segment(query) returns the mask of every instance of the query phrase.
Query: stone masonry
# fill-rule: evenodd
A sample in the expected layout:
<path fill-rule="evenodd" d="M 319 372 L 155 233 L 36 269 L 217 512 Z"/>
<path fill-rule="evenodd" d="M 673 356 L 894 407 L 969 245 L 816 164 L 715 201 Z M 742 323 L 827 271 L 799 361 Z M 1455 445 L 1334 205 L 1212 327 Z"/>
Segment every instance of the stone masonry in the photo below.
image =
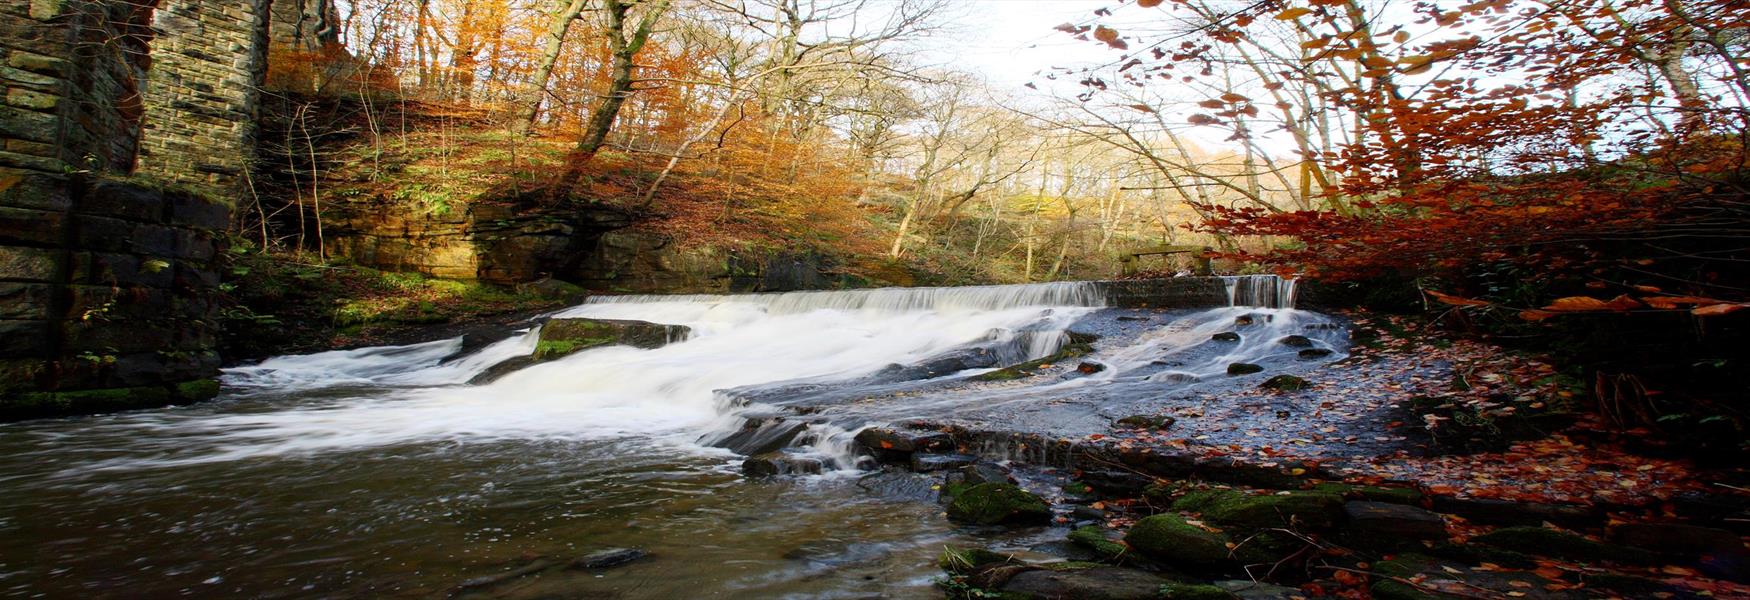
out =
<path fill-rule="evenodd" d="M 265 0 L 0 0 L 0 252 L 0 421 L 37 416 L 97 412 L 201 399 L 215 394 L 219 358 L 215 353 L 218 240 L 229 220 L 229 202 L 244 191 L 274 6 Z M 333 16 L 326 0 L 283 0 L 288 18 L 308 12 L 305 2 Z"/>

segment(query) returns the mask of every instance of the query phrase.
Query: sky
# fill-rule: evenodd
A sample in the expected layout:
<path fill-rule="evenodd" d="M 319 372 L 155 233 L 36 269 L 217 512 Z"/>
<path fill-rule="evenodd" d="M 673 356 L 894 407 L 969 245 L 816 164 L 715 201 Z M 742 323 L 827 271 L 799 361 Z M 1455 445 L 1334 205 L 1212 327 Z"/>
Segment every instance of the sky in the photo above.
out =
<path fill-rule="evenodd" d="M 1092 18 L 1094 10 L 1117 4 L 1108 0 L 961 0 L 956 2 L 958 32 L 940 40 L 944 54 L 954 66 L 983 75 L 1000 88 L 1019 88 L 1030 81 L 1039 80 L 1034 74 L 1047 68 L 1107 62 L 1115 59 L 1120 54 L 1100 44 L 1077 40 L 1052 28 L 1064 22 L 1086 23 Z"/>

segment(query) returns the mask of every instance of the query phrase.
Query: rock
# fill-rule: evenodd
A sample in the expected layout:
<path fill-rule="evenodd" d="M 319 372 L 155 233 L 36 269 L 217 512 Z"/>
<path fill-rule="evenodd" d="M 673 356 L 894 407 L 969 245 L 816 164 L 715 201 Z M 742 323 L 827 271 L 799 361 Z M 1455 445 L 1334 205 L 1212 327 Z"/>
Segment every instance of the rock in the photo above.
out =
<path fill-rule="evenodd" d="M 775 452 L 787 446 L 808 427 L 807 423 L 799 421 L 788 421 L 781 417 L 768 419 L 748 421 L 745 427 L 727 437 L 708 443 L 713 446 L 728 449 L 742 455 L 752 456 Z"/>
<path fill-rule="evenodd" d="M 574 568 L 595 569 L 602 569 L 620 566 L 649 556 L 648 552 L 634 548 L 614 548 L 594 552 L 573 561 L 570 566 Z"/>
<path fill-rule="evenodd" d="M 1472 564 L 1491 563 L 1512 568 L 1533 569 L 1537 567 L 1539 558 L 1527 554 L 1481 545 L 1444 542 L 1435 544 L 1424 550 L 1427 554 L 1437 557 Z"/>
<path fill-rule="evenodd" d="M 960 467 L 960 473 L 966 483 L 974 485 L 985 483 L 1014 483 L 1014 479 L 1006 468 L 987 462 L 978 462 Z"/>
<path fill-rule="evenodd" d="M 1233 600 L 1237 597 L 1225 589 L 1214 585 L 1177 583 L 1171 583 L 1161 587 L 1161 597 L 1167 600 Z"/>
<path fill-rule="evenodd" d="M 1277 342 L 1283 345 L 1299 348 L 1312 348 L 1313 342 L 1305 336 L 1299 335 L 1290 335 L 1279 339 Z"/>
<path fill-rule="evenodd" d="M 1106 529 L 1098 526 L 1088 526 L 1076 529 L 1070 532 L 1067 537 L 1070 542 L 1093 551 L 1103 560 L 1116 561 L 1122 560 L 1129 551 L 1128 547 L 1107 537 Z"/>
<path fill-rule="evenodd" d="M 1305 593 L 1301 589 L 1246 580 L 1226 580 L 1214 582 L 1213 586 L 1224 591 L 1241 600 L 1286 600 L 1305 597 Z"/>
<path fill-rule="evenodd" d="M 1016 562 L 1013 556 L 981 548 L 957 548 L 945 546 L 943 552 L 938 559 L 938 566 L 949 573 L 962 574 L 968 574 L 980 568 L 995 564 L 1000 564 Z"/>
<path fill-rule="evenodd" d="M 1089 506 L 1076 506 L 1071 509 L 1070 516 L 1075 519 L 1083 521 L 1103 521 L 1106 516 L 1105 511 Z"/>
<path fill-rule="evenodd" d="M 1423 590 L 1394 579 L 1376 576 L 1371 590 L 1376 600 L 1445 600 L 1449 598 L 1510 597 L 1525 600 L 1578 600 L 1586 596 L 1583 591 L 1569 589 L 1565 586 L 1545 587 L 1558 583 L 1530 572 L 1499 570 L 1473 570 L 1466 565 L 1439 560 L 1422 555 L 1406 553 L 1389 560 L 1374 563 L 1373 571 L 1391 577 L 1417 581 Z M 1460 591 L 1461 595 L 1431 593 L 1423 589 Z"/>
<path fill-rule="evenodd" d="M 1343 499 L 1333 494 L 1302 491 L 1281 492 L 1265 495 L 1250 495 L 1234 490 L 1200 490 L 1185 495 L 1173 503 L 1172 509 L 1200 513 L 1208 520 L 1246 532 L 1275 528 L 1285 528 L 1301 531 L 1322 531 L 1334 528 L 1344 517 Z"/>
<path fill-rule="evenodd" d="M 882 428 L 866 428 L 855 435 L 855 443 L 871 451 L 881 452 L 902 453 L 941 451 L 951 451 L 954 445 L 948 435 L 939 431 L 922 431 Z"/>
<path fill-rule="evenodd" d="M 1241 340 L 1241 336 L 1235 332 L 1219 332 L 1212 335 L 1211 338 L 1213 341 L 1228 342 L 1237 342 Z"/>
<path fill-rule="evenodd" d="M 538 343 L 533 356 L 538 360 L 552 360 L 586 349 L 610 345 L 627 345 L 648 349 L 659 348 L 673 341 L 683 339 L 691 332 L 686 326 L 657 324 L 642 321 L 575 318 L 550 319 L 541 326 Z"/>
<path fill-rule="evenodd" d="M 1162 514 L 1148 517 L 1139 521 L 1125 533 L 1124 542 L 1132 549 L 1146 557 L 1176 565 L 1207 566 L 1226 565 L 1229 561 L 1229 540 L 1226 535 L 1205 530 L 1187 523 L 1184 518 L 1173 514 Z"/>
<path fill-rule="evenodd" d="M 1610 538 L 1614 542 L 1658 553 L 1690 557 L 1718 554 L 1746 554 L 1747 550 L 1741 538 L 1736 534 L 1722 529 L 1675 523 L 1627 523 L 1610 528 Z"/>
<path fill-rule="evenodd" d="M 1360 540 L 1394 544 L 1400 541 L 1429 540 L 1444 539 L 1447 535 L 1445 521 L 1438 515 L 1426 510 L 1406 505 L 1366 501 L 1351 501 L 1343 505 L 1346 521 L 1344 533 Z"/>
<path fill-rule="evenodd" d="M 1630 564 L 1649 564 L 1655 562 L 1655 557 L 1645 550 L 1602 543 L 1571 533 L 1542 527 L 1507 527 L 1471 538 L 1473 543 L 1524 553 L 1563 559 L 1591 562 L 1612 562 Z"/>
<path fill-rule="evenodd" d="M 505 360 L 493 365 L 470 379 L 469 385 L 483 385 L 491 383 L 511 373 L 528 367 L 540 362 L 531 356 L 517 356 Z"/>
<path fill-rule="evenodd" d="M 1535 526 L 1545 522 L 1572 528 L 1585 528 L 1600 525 L 1604 522 L 1603 514 L 1589 507 L 1512 502 L 1503 500 L 1460 498 L 1448 496 L 1433 496 L 1432 509 L 1437 512 L 1457 515 L 1473 522 L 1496 525 L 1516 525 Z"/>
<path fill-rule="evenodd" d="M 1176 417 L 1161 415 L 1133 415 L 1116 420 L 1115 425 L 1121 427 L 1140 429 L 1165 430 L 1176 424 Z"/>
<path fill-rule="evenodd" d="M 765 477 L 781 475 L 808 474 L 820 474 L 824 468 L 824 463 L 818 459 L 793 455 L 781 451 L 761 454 L 744 460 L 741 468 L 744 475 L 751 477 Z"/>
<path fill-rule="evenodd" d="M 1047 504 L 1037 496 L 1009 483 L 983 483 L 972 486 L 957 494 L 947 508 L 947 515 L 950 520 L 961 523 L 981 525 L 1020 525 L 1049 523 L 1052 514 Z"/>
<path fill-rule="evenodd" d="M 1322 348 L 1309 348 L 1298 351 L 1297 356 L 1302 359 L 1315 359 L 1328 357 L 1334 354 L 1334 350 Z"/>
<path fill-rule="evenodd" d="M 1244 375 L 1258 373 L 1264 371 L 1264 368 L 1260 365 L 1248 363 L 1231 363 L 1226 370 L 1227 374 L 1231 376 Z"/>
<path fill-rule="evenodd" d="M 1083 362 L 1078 365 L 1077 370 L 1079 373 L 1086 374 L 1094 374 L 1105 370 L 1106 366 L 1100 363 L 1094 362 Z"/>
<path fill-rule="evenodd" d="M 1050 569 L 1033 570 L 1016 574 L 1000 587 L 1001 592 L 1014 597 L 1041 600 L 1152 600 L 1159 597 L 1161 586 L 1169 581 L 1151 573 L 1138 570 L 1103 566 L 1090 568 Z"/>
<path fill-rule="evenodd" d="M 1193 464 L 1194 473 L 1199 479 L 1253 487 L 1294 490 L 1302 488 L 1307 480 L 1321 475 L 1320 469 L 1315 465 L 1292 460 L 1272 461 L 1266 465 L 1244 460 L 1238 460 L 1230 456 L 1195 457 Z"/>
<path fill-rule="evenodd" d="M 945 454 L 921 453 L 911 455 L 910 468 L 916 472 L 930 472 L 958 468 L 972 465 L 978 459 L 973 456 L 961 454 Z"/>
<path fill-rule="evenodd" d="M 1271 377 L 1259 386 L 1262 389 L 1267 389 L 1277 391 L 1299 391 L 1310 387 L 1310 383 L 1300 377 L 1292 375 L 1283 374 Z"/>
<path fill-rule="evenodd" d="M 1408 488 L 1358 485 L 1332 482 L 1316 484 L 1312 491 L 1336 494 L 1350 500 L 1360 500 L 1420 506 L 1424 498 L 1423 494 L 1415 488 Z"/>

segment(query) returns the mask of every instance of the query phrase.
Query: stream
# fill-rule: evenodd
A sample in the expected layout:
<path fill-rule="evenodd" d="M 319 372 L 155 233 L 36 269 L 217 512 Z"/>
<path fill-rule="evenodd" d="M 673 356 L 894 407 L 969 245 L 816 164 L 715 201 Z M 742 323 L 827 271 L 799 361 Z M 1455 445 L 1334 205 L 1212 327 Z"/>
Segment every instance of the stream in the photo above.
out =
<path fill-rule="evenodd" d="M 659 349 L 603 347 L 528 367 L 481 386 L 466 383 L 487 368 L 535 348 L 533 330 L 467 351 L 463 339 L 275 358 L 225 371 L 221 398 L 197 405 L 0 426 L 0 594 L 9 597 L 111 597 L 870 598 L 934 598 L 935 558 L 945 544 L 975 544 L 1027 550 L 1063 539 L 1064 527 L 1005 530 L 959 529 L 943 519 L 930 475 L 873 470 L 850 441 L 861 427 L 921 417 L 1069 436 L 1097 432 L 1156 393 L 1224 390 L 1230 362 L 1259 363 L 1274 373 L 1317 368 L 1277 342 L 1285 335 L 1306 335 L 1341 359 L 1347 341 L 1329 317 L 1293 308 L 1293 283 L 1259 276 L 1228 278 L 1232 307 L 1143 311 L 1106 308 L 1097 285 L 1082 283 L 713 296 L 603 296 L 553 316 L 637 320 L 689 326 L 691 335 Z M 751 414 L 815 414 L 791 451 L 820 458 L 830 468 L 822 475 L 751 480 L 740 475 L 742 456 L 710 444 L 746 427 Z M 1001 383 L 974 382 L 968 376 L 1058 352 L 1072 330 L 1097 333 L 1097 372 Z M 563 568 L 573 559 L 604 548 L 648 550 L 649 557 L 612 569 Z M 1260 322 L 1237 343 L 1212 344 L 1210 334 L 1233 329 L 1236 317 Z M 481 579 L 527 567 L 530 575 L 496 581 Z"/>

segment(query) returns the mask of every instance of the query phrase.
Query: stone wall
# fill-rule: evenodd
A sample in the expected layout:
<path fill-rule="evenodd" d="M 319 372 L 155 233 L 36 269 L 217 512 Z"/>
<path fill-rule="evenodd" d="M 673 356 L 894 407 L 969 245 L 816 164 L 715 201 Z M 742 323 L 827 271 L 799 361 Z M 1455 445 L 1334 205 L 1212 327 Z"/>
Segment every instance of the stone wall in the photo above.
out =
<path fill-rule="evenodd" d="M 7 0 L 0 3 L 0 46 L 5 62 L 0 67 L 0 81 L 5 87 L 4 105 L 0 107 L 0 167 L 55 173 L 77 170 L 128 172 L 134 163 L 143 106 L 140 93 L 146 67 L 147 45 L 152 33 L 145 25 L 151 11 L 132 3 L 89 0 Z"/>
<path fill-rule="evenodd" d="M 161 191 L 121 182 L 88 180 L 50 174 L 17 172 L 0 176 L 0 420 L 76 412 L 97 412 L 211 397 L 217 390 L 216 326 L 213 300 L 218 279 L 212 265 L 218 248 L 213 234 L 227 223 L 229 209 L 198 194 Z"/>
<path fill-rule="evenodd" d="M 244 175 L 253 154 L 260 79 L 265 67 L 268 0 L 161 0 L 151 18 L 150 67 L 146 73 L 141 140 L 135 172 L 157 179 L 191 185 L 227 197 L 236 197 L 243 193 Z"/>

